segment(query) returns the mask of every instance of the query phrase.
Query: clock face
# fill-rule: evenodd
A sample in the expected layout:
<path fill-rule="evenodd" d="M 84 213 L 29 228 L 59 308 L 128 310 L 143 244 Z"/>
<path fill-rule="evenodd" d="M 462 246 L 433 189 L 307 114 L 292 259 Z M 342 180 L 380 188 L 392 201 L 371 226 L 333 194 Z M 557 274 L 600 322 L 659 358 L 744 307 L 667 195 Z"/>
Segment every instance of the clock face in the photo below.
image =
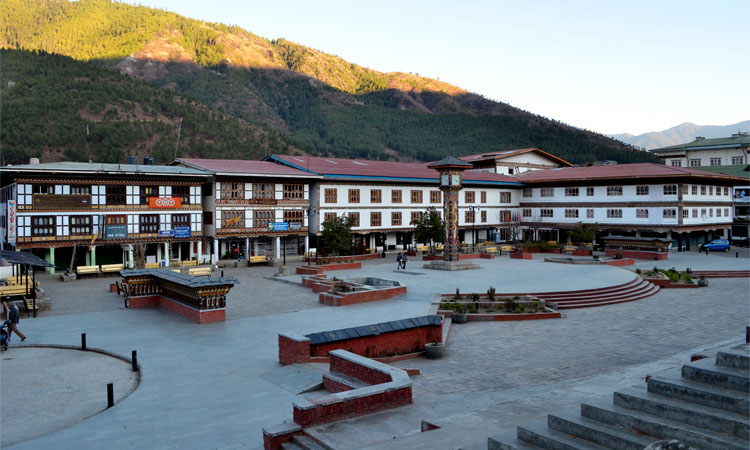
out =
<path fill-rule="evenodd" d="M 460 175 L 456 174 L 453 174 L 452 177 L 451 184 L 455 186 L 461 185 L 460 184 Z"/>
<path fill-rule="evenodd" d="M 441 185 L 445 186 L 449 185 L 449 175 L 447 174 L 443 174 L 441 177 Z"/>

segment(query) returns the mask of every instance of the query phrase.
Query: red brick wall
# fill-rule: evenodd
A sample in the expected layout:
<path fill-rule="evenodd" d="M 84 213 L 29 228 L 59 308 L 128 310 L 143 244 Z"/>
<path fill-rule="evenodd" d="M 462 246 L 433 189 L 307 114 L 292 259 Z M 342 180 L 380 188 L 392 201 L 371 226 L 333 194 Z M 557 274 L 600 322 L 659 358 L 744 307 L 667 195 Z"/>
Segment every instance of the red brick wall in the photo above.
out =
<path fill-rule="evenodd" d="M 319 302 L 331 306 L 343 306 L 387 299 L 402 294 L 406 292 L 406 286 L 397 286 L 397 287 L 373 290 L 368 290 L 356 292 L 334 294 L 326 292 L 320 294 L 319 298 Z"/>
<path fill-rule="evenodd" d="M 361 269 L 361 262 L 349 262 L 347 263 L 339 263 L 322 265 L 310 266 L 303 266 L 295 269 L 297 274 L 306 275 L 312 275 L 319 274 L 325 271 L 350 270 Z"/>
<path fill-rule="evenodd" d="M 318 357 L 326 357 L 330 350 L 343 349 L 362 356 L 371 357 L 382 357 L 424 351 L 425 344 L 429 342 L 442 342 L 442 324 L 437 326 L 428 326 L 397 331 L 384 334 L 315 345 L 309 347 L 309 356 Z"/>
<path fill-rule="evenodd" d="M 310 361 L 310 345 L 309 341 L 300 342 L 281 335 L 278 336 L 279 354 L 279 363 L 286 365 Z"/>
<path fill-rule="evenodd" d="M 526 252 L 522 252 L 522 253 L 517 252 L 515 253 L 510 253 L 510 258 L 513 259 L 532 259 L 532 255 L 531 254 Z"/>
<path fill-rule="evenodd" d="M 621 266 L 634 265 L 634 260 L 629 258 L 626 258 L 622 259 L 615 260 L 609 261 L 607 261 L 606 264 L 612 266 Z"/>
<path fill-rule="evenodd" d="M 142 296 L 130 297 L 128 301 L 129 307 L 134 309 L 139 308 L 150 307 L 154 307 L 159 306 L 159 295 L 155 296 Z"/>
<path fill-rule="evenodd" d="M 304 426 L 325 423 L 350 417 L 353 417 L 408 404 L 412 402 L 412 393 L 411 386 L 405 388 L 397 389 L 380 393 L 365 397 L 335 403 L 327 405 L 321 405 L 313 409 L 301 410 L 294 408 L 293 419 L 295 423 Z"/>
<path fill-rule="evenodd" d="M 621 253 L 624 257 L 629 258 L 641 259 L 658 260 L 668 260 L 668 253 L 662 253 L 643 251 L 626 250 L 622 250 L 608 249 L 606 252 L 606 256 L 610 257 L 614 257 L 615 253 Z"/>
<path fill-rule="evenodd" d="M 592 255 L 592 251 L 591 250 L 581 249 L 575 249 L 577 250 L 573 250 L 572 255 L 577 256 L 590 256 Z"/>
<path fill-rule="evenodd" d="M 334 393 L 346 391 L 354 389 L 349 386 L 334 380 L 324 377 L 323 382 L 324 389 L 330 392 Z"/>
<path fill-rule="evenodd" d="M 138 297 L 130 297 L 129 302 L 130 308 L 158 307 L 158 306 L 185 317 L 198 323 L 207 323 L 225 321 L 226 309 L 199 311 L 162 296 L 140 296 Z"/>
<path fill-rule="evenodd" d="M 338 372 L 372 385 L 385 383 L 393 381 L 389 374 L 379 371 L 334 355 L 331 355 L 330 360 L 330 372 Z"/>

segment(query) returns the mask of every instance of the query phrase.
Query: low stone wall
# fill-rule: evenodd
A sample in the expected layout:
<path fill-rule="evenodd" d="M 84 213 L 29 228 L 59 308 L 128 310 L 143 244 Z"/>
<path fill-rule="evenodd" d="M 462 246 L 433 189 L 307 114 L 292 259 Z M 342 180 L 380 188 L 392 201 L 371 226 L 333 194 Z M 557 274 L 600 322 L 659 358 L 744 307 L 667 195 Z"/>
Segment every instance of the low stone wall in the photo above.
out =
<path fill-rule="evenodd" d="M 618 253 L 622 254 L 623 257 L 628 258 L 640 259 L 657 260 L 668 260 L 668 253 L 666 252 L 663 253 L 646 251 L 625 250 L 607 249 L 605 253 L 609 257 L 614 257 Z"/>
<path fill-rule="evenodd" d="M 652 279 L 648 278 L 647 281 L 662 288 L 669 288 L 686 289 L 697 288 L 699 287 L 697 283 L 692 284 L 680 283 L 674 283 L 667 279 Z"/>
<path fill-rule="evenodd" d="M 305 258 L 305 262 L 312 262 L 320 260 L 323 260 L 347 262 L 360 261 L 376 259 L 380 258 L 380 253 L 369 253 L 371 254 L 353 255 L 346 256 L 326 257 L 317 257 L 319 258 L 311 257 Z"/>
<path fill-rule="evenodd" d="M 225 321 L 226 315 L 226 309 L 198 310 L 185 305 L 160 295 L 153 295 L 149 296 L 142 296 L 130 297 L 128 301 L 129 308 L 134 309 L 150 307 L 160 307 L 187 318 L 199 324 Z"/>
<path fill-rule="evenodd" d="M 296 273 L 302 275 L 313 275 L 320 274 L 326 271 L 351 270 L 361 269 L 361 262 L 349 262 L 347 263 L 337 263 L 318 265 L 308 265 L 296 268 Z"/>
<path fill-rule="evenodd" d="M 279 362 L 285 365 L 309 362 L 325 362 L 330 352 L 339 349 L 343 349 L 355 354 L 372 358 L 384 358 L 413 353 L 423 352 L 425 344 L 431 342 L 442 342 L 443 329 L 442 320 L 439 325 L 424 325 L 365 336 L 348 339 L 340 339 L 328 342 L 311 344 L 309 336 L 303 336 L 290 333 L 279 333 L 278 337 L 279 353 Z M 334 335 L 340 334 L 346 330 L 335 330 L 328 332 Z"/>
<path fill-rule="evenodd" d="M 381 410 L 408 404 L 412 402 L 412 387 L 408 374 L 404 371 L 343 350 L 333 350 L 330 355 L 330 372 L 340 373 L 358 380 L 369 386 L 337 392 L 321 397 L 298 401 L 293 403 L 293 419 L 296 424 L 303 426 L 314 425 L 367 414 Z"/>
<path fill-rule="evenodd" d="M 369 289 L 352 292 L 343 292 L 339 293 L 327 292 L 322 292 L 319 296 L 319 303 L 331 306 L 344 306 L 368 302 L 384 300 L 406 293 L 406 286 L 396 286 L 396 287 L 373 289 Z"/>
<path fill-rule="evenodd" d="M 520 313 L 516 314 L 512 313 L 498 314 L 479 314 L 467 313 L 467 321 L 516 321 L 535 320 L 558 319 L 562 317 L 560 312 L 551 312 L 533 313 Z M 443 314 L 447 317 L 453 317 L 453 311 L 442 311 L 441 309 L 440 314 Z"/>
<path fill-rule="evenodd" d="M 525 252 L 516 252 L 514 253 L 510 253 L 510 258 L 513 259 L 524 259 L 529 260 L 533 259 L 531 253 Z"/>

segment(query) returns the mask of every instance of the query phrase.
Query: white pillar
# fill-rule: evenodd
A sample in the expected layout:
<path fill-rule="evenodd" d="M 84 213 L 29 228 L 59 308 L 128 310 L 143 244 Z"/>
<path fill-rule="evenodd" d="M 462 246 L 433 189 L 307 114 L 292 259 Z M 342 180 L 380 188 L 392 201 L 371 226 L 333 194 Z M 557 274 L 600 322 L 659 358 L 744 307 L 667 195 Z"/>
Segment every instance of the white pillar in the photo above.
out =
<path fill-rule="evenodd" d="M 219 240 L 214 238 L 213 243 L 213 253 L 211 256 L 211 260 L 214 265 L 218 262 L 219 244 Z"/>
<path fill-rule="evenodd" d="M 278 260 L 280 259 L 281 255 L 280 253 L 281 249 L 281 244 L 280 237 L 278 236 L 276 237 L 275 238 L 275 259 Z"/>
<path fill-rule="evenodd" d="M 198 241 L 197 244 L 197 258 L 199 262 L 199 263 L 203 261 L 202 242 L 203 241 Z"/>
<path fill-rule="evenodd" d="M 161 245 L 160 247 L 157 243 L 157 263 L 160 263 L 162 259 L 162 254 Z"/>
<path fill-rule="evenodd" d="M 181 262 L 182 260 L 182 251 L 181 253 L 182 242 L 178 243 L 178 258 Z M 189 244 L 191 244 L 190 242 Z"/>
<path fill-rule="evenodd" d="M 304 252 L 309 254 L 310 250 L 309 245 L 309 235 L 306 235 L 305 238 L 305 242 L 304 246 L 305 250 Z"/>
<path fill-rule="evenodd" d="M 258 256 L 259 254 L 258 244 L 258 240 L 254 238 L 253 243 L 253 254 L 254 256 Z"/>
<path fill-rule="evenodd" d="M 169 245 L 166 241 L 164 244 L 164 255 L 165 267 L 169 267 L 169 261 L 171 256 L 169 250 Z"/>
<path fill-rule="evenodd" d="M 134 252 L 132 246 L 131 247 L 128 251 L 128 268 L 133 269 L 134 267 Z"/>
<path fill-rule="evenodd" d="M 245 241 L 245 253 L 244 255 L 246 260 L 248 260 L 250 256 L 250 242 L 249 238 L 246 238 Z"/>

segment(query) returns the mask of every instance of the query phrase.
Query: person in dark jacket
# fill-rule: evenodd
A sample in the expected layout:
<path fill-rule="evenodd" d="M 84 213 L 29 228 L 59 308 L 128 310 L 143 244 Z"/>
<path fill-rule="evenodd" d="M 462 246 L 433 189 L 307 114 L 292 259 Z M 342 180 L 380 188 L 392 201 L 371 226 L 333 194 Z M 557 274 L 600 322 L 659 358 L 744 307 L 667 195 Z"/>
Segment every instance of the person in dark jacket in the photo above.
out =
<path fill-rule="evenodd" d="M 19 317 L 19 312 L 14 302 L 7 302 L 8 308 L 8 319 L 10 320 L 9 329 L 9 338 L 11 331 L 14 332 L 21 338 L 21 342 L 26 339 L 25 335 L 18 329 Z"/>

